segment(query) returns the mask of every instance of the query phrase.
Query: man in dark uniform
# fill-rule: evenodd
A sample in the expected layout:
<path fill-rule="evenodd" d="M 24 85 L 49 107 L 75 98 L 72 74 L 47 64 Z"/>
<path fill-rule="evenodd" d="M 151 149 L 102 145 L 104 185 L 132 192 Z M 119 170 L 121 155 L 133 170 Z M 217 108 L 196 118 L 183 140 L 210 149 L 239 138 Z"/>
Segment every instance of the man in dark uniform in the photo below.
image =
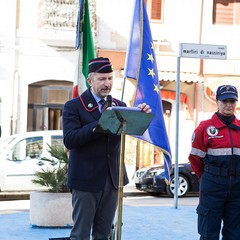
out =
<path fill-rule="evenodd" d="M 117 206 L 119 173 L 120 149 L 120 135 L 98 133 L 94 132 L 96 126 L 101 115 L 102 101 L 106 99 L 112 89 L 113 79 L 113 74 L 112 65 L 108 58 L 96 58 L 89 62 L 89 69 L 88 82 L 91 87 L 81 94 L 81 96 L 71 100 L 66 103 L 63 110 L 63 125 L 64 143 L 69 152 L 69 162 L 68 185 L 72 193 L 73 217 L 74 226 L 73 226 L 70 237 L 71 240 L 89 240 L 92 232 L 92 239 L 97 240 L 108 240 Z M 145 112 L 151 112 L 149 106 L 144 103 L 138 106 Z M 127 105 L 123 102 L 113 98 L 113 105 L 122 106 Z M 125 169 L 124 185 L 128 183 L 128 180 Z"/>
<path fill-rule="evenodd" d="M 198 231 L 201 236 L 200 240 L 219 240 L 220 231 L 222 225 L 222 235 L 224 240 L 235 240 L 240 239 L 240 122 L 234 115 L 238 99 L 238 92 L 235 86 L 227 85 L 219 86 L 216 93 L 216 102 L 219 110 L 209 119 L 201 122 L 194 132 L 192 139 L 192 147 L 189 158 L 192 168 L 198 177 L 200 182 L 200 195 L 199 204 L 197 209 L 198 217 Z"/>

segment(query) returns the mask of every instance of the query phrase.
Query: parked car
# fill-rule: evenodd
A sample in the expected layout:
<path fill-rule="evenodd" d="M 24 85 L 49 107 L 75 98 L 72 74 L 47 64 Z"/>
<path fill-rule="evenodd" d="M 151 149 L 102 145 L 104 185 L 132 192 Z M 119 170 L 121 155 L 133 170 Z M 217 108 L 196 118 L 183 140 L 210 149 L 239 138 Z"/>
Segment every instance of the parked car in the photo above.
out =
<path fill-rule="evenodd" d="M 0 147 L 0 191 L 8 191 L 31 190 L 35 190 L 43 188 L 39 185 L 33 184 L 31 180 L 35 171 L 39 171 L 43 168 L 49 168 L 53 167 L 53 162 L 52 164 L 41 160 L 42 157 L 49 157 L 50 153 L 48 152 L 49 146 L 55 145 L 56 146 L 58 145 L 63 146 L 63 134 L 61 130 L 52 130 L 50 131 L 40 131 L 28 132 L 21 134 L 12 135 L 7 138 L 1 142 Z"/>
<path fill-rule="evenodd" d="M 170 185 L 165 184 L 165 174 L 163 165 L 158 165 L 156 166 L 151 166 L 143 169 L 139 169 L 135 174 L 135 185 L 137 189 L 145 192 L 158 194 L 166 192 L 170 197 L 174 196 L 175 187 L 174 172 L 174 164 L 173 169 L 171 176 Z M 183 197 L 189 192 L 199 192 L 199 186 L 198 179 L 196 175 L 191 168 L 190 163 L 182 163 L 178 165 L 179 172 L 178 185 L 178 197 Z"/>

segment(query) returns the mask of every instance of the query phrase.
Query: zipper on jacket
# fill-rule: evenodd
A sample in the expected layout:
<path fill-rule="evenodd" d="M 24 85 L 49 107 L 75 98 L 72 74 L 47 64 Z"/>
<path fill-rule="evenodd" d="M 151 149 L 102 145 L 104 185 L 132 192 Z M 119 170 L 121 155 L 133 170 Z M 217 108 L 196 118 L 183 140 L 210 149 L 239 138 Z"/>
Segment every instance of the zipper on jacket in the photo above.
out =
<path fill-rule="evenodd" d="M 234 148 L 233 144 L 232 131 L 229 126 L 228 128 L 230 139 L 231 153 L 230 166 L 228 170 L 229 170 L 229 173 L 233 172 L 235 170 L 232 168 L 233 166 L 234 157 L 233 152 L 233 146 Z M 232 175 L 230 175 L 229 178 L 230 182 L 229 180 L 229 195 L 231 190 Z"/>

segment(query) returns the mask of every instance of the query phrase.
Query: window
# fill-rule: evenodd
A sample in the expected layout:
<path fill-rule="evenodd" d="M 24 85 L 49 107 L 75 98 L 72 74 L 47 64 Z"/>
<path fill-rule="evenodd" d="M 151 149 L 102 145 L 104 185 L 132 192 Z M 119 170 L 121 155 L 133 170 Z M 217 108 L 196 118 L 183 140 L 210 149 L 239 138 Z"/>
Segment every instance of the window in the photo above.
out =
<path fill-rule="evenodd" d="M 233 25 L 237 24 L 238 26 L 240 23 L 240 0 L 214 0 L 213 5 L 213 24 L 218 24 Z"/>
<path fill-rule="evenodd" d="M 18 161 L 20 161 L 28 159 L 32 159 L 32 158 L 36 159 L 41 159 L 42 155 L 43 143 L 43 137 L 29 137 L 31 138 L 26 138 L 22 140 L 15 145 L 13 149 L 13 156 L 11 160 Z"/>
<path fill-rule="evenodd" d="M 144 1 L 146 5 L 149 18 L 150 21 L 163 21 L 163 0 L 144 0 Z"/>
<path fill-rule="evenodd" d="M 59 147 L 62 147 L 64 148 L 63 141 L 63 136 L 57 135 L 53 135 L 51 138 L 51 146 L 57 147 L 61 148 Z"/>

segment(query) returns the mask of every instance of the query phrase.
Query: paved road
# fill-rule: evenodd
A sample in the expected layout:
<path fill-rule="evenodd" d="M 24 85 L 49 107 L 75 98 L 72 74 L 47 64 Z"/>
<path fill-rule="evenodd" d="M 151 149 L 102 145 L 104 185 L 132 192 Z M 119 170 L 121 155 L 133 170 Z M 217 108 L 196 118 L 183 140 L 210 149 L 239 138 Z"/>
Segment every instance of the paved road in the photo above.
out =
<path fill-rule="evenodd" d="M 172 206 L 176 207 L 181 206 L 197 206 L 199 198 L 198 197 L 198 193 L 193 193 L 189 194 L 185 197 L 182 197 L 177 199 L 169 197 L 167 194 L 155 195 L 154 196 L 150 194 L 140 191 L 135 188 L 134 183 L 129 183 L 124 189 L 124 195 L 123 202 L 125 205 L 134 206 Z"/>
<path fill-rule="evenodd" d="M 177 204 L 176 203 L 174 198 L 166 197 L 163 196 L 159 197 L 147 196 L 149 195 L 143 196 L 144 195 L 139 196 L 135 195 L 137 196 L 132 196 L 124 197 L 123 200 L 123 205 L 126 206 L 133 206 L 137 207 L 144 206 L 169 206 L 171 207 L 178 208 L 182 206 L 197 206 L 198 202 L 198 197 L 194 197 L 190 196 L 178 199 Z M 10 201 L 0 201 L 0 214 L 14 213 L 18 212 L 29 211 L 30 205 L 30 200 L 14 200 Z"/>
<path fill-rule="evenodd" d="M 185 197 L 176 199 L 170 197 L 166 194 L 155 196 L 151 196 L 150 194 L 137 190 L 132 182 L 124 187 L 124 193 L 123 204 L 129 206 L 172 206 L 176 208 L 180 206 L 197 206 L 198 202 L 198 194 L 189 194 Z M 28 211 L 30 206 L 29 196 L 29 192 L 0 192 L 0 214 L 16 212 L 23 211 Z"/>
<path fill-rule="evenodd" d="M 189 196 L 181 198 L 180 198 L 176 200 L 173 198 L 161 196 L 162 197 L 154 197 L 146 195 L 147 196 L 132 196 L 123 198 L 123 203 L 124 205 L 133 206 L 171 206 L 175 207 L 182 206 L 197 206 L 199 197 Z"/>

